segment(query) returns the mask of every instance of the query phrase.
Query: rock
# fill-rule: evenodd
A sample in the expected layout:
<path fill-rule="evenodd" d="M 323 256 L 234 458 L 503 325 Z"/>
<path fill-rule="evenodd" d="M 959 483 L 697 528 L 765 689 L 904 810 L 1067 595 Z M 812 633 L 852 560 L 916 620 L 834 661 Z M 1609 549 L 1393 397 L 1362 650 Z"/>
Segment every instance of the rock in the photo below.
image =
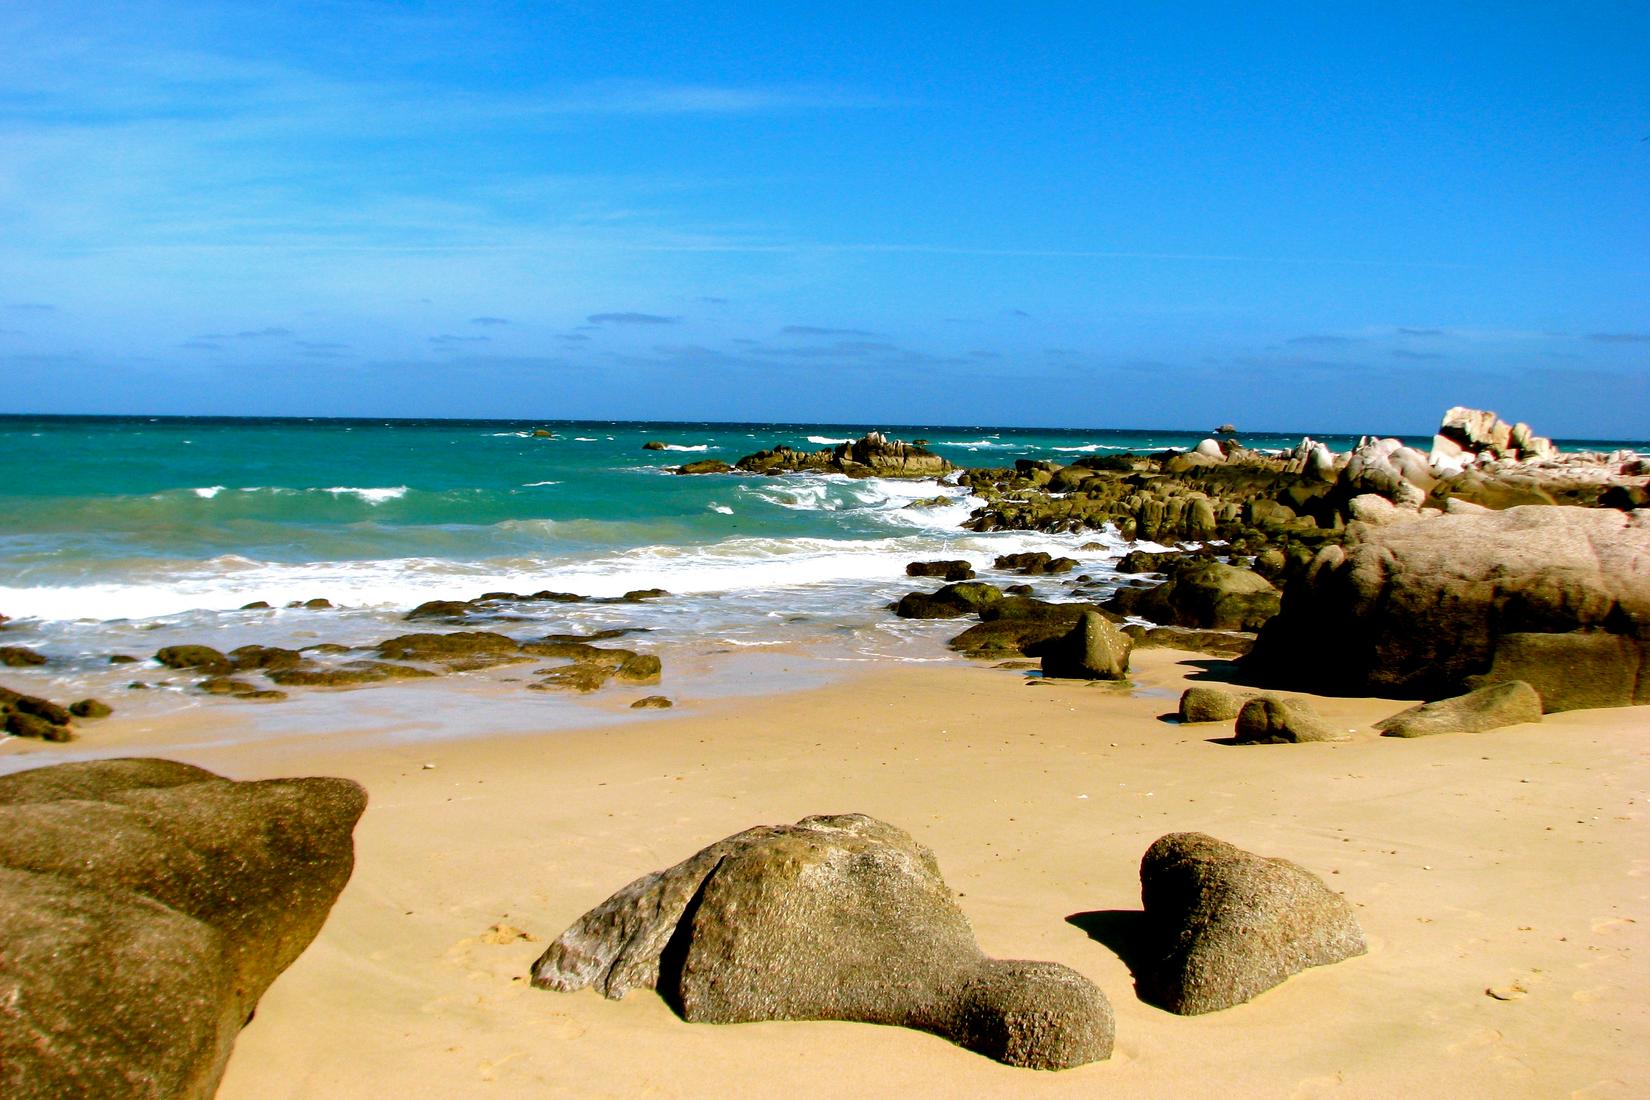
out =
<path fill-rule="evenodd" d="M 1225 462 L 1225 452 L 1218 441 L 1212 438 L 1205 438 L 1198 443 L 1193 452 L 1199 456 Z"/>
<path fill-rule="evenodd" d="M 73 717 L 94 719 L 106 717 L 112 714 L 112 708 L 106 704 L 94 698 L 90 698 L 71 703 L 68 709 Z"/>
<path fill-rule="evenodd" d="M 168 668 L 196 670 L 213 674 L 226 674 L 233 670 L 233 663 L 221 652 L 205 645 L 179 645 L 161 648 L 155 655 L 155 659 Z"/>
<path fill-rule="evenodd" d="M 1650 643 L 1622 635 L 1588 631 L 1558 634 L 1515 633 L 1502 635 L 1497 641 L 1491 669 L 1483 675 L 1466 678 L 1469 686 L 1525 681 L 1535 692 L 1544 712 L 1650 704 Z"/>
<path fill-rule="evenodd" d="M 948 642 L 949 647 L 967 657 L 979 659 L 996 659 L 1028 656 L 1041 645 L 1071 632 L 1073 620 L 1020 618 L 985 621 L 967 629 Z"/>
<path fill-rule="evenodd" d="M 1260 857 L 1203 833 L 1169 833 L 1152 844 L 1141 862 L 1142 907 L 1154 941 L 1150 959 L 1137 979 L 1144 999 L 1181 1015 L 1203 1014 L 1243 1003 L 1308 967 L 1326 965 L 1366 953 L 1364 938 L 1349 903 L 1301 866 L 1283 859 Z"/>
<path fill-rule="evenodd" d="M 47 663 L 47 658 L 42 654 L 30 648 L 21 646 L 0 646 L 0 665 L 11 667 L 18 667 L 39 666 Z"/>
<path fill-rule="evenodd" d="M 328 599 L 322 598 L 313 598 L 303 602 L 301 606 L 305 609 L 317 610 L 326 609 L 331 609 L 335 606 Z"/>
<path fill-rule="evenodd" d="M 665 696 L 655 695 L 644 697 L 636 700 L 630 704 L 631 709 L 669 709 L 674 705 L 672 700 Z"/>
<path fill-rule="evenodd" d="M 272 609 L 270 604 L 267 601 L 259 600 L 250 602 L 241 606 L 239 610 L 245 611 L 258 610 L 268 610 Z"/>
<path fill-rule="evenodd" d="M 69 728 L 72 712 L 43 698 L 0 687 L 0 727 L 7 735 L 56 742 L 67 742 L 74 736 Z"/>
<path fill-rule="evenodd" d="M 650 440 L 643 444 L 643 449 L 651 451 L 663 451 L 667 450 L 667 444 L 662 441 L 656 440 Z"/>
<path fill-rule="evenodd" d="M 376 649 L 379 656 L 393 660 L 444 661 L 481 655 L 514 655 L 522 649 L 514 640 L 502 634 L 480 631 L 460 631 L 447 633 L 418 633 L 399 636 L 380 642 Z"/>
<path fill-rule="evenodd" d="M 296 650 L 258 645 L 245 645 L 232 650 L 227 656 L 236 671 L 248 671 L 262 669 L 296 668 L 304 661 L 303 654 Z"/>
<path fill-rule="evenodd" d="M 1235 728 L 1235 741 L 1244 744 L 1266 744 L 1345 741 L 1349 739 L 1349 734 L 1326 723 L 1306 700 L 1261 696 L 1248 700 L 1238 713 Z"/>
<path fill-rule="evenodd" d="M 429 678 L 437 674 L 429 670 L 386 662 L 358 661 L 332 668 L 305 668 L 272 670 L 268 674 L 269 680 L 284 686 L 323 687 L 345 687 L 396 679 Z"/>
<path fill-rule="evenodd" d="M 1255 634 L 1242 632 L 1200 630 L 1169 626 L 1144 627 L 1138 624 L 1129 624 L 1121 628 L 1132 639 L 1136 648 L 1167 648 L 1230 657 L 1238 657 L 1250 652 L 1255 638 Z"/>
<path fill-rule="evenodd" d="M 1115 626 L 1095 611 L 1084 612 L 1069 634 L 1047 644 L 1041 653 L 1041 669 L 1045 677 L 1097 680 L 1120 680 L 1126 678 L 1132 641 Z"/>
<path fill-rule="evenodd" d="M 1504 639 L 1511 635 L 1565 635 L 1590 629 L 1622 640 L 1540 643 L 1584 658 L 1587 675 L 1616 686 L 1594 697 L 1615 699 L 1614 705 L 1650 702 L 1650 679 L 1637 675 L 1650 639 L 1650 513 L 1564 506 L 1527 506 L 1486 513 L 1437 515 L 1385 526 L 1351 525 L 1344 545 L 1321 549 L 1307 571 L 1290 582 L 1279 614 L 1266 624 L 1243 668 L 1260 682 L 1319 693 L 1434 699 L 1462 693 L 1471 677 L 1489 673 Z M 1496 680 L 1528 680 L 1552 710 L 1564 687 L 1521 656 L 1533 643 L 1514 641 Z"/>
<path fill-rule="evenodd" d="M 588 693 L 601 689 L 616 673 L 618 668 L 600 664 L 588 663 L 576 663 L 543 670 L 535 674 L 539 680 L 528 685 L 529 690 L 552 691 L 572 691 L 580 693 Z"/>
<path fill-rule="evenodd" d="M 714 459 L 705 459 L 682 464 L 676 467 L 674 472 L 679 475 L 714 474 L 723 474 L 732 472 L 734 468 L 722 460 Z"/>
<path fill-rule="evenodd" d="M 569 992 L 590 985 L 615 1000 L 634 987 L 654 987 L 687 1022 L 745 1022 L 763 1020 L 847 1020 L 910 1027 L 930 1032 L 1008 1064 L 1041 1069 L 1066 1068 L 1104 1059 L 1112 1053 L 1113 1021 L 1109 1003 L 1091 982 L 1059 964 L 995 960 L 982 954 L 930 851 L 895 827 L 860 814 L 806 818 L 794 825 L 754 828 L 719 841 L 671 868 L 640 877 L 574 923 L 532 966 L 533 985 Z"/>
<path fill-rule="evenodd" d="M 418 605 L 403 617 L 405 621 L 414 621 L 426 619 L 462 619 L 477 609 L 473 603 L 467 601 L 445 600 L 431 600 Z"/>
<path fill-rule="evenodd" d="M 554 438 L 553 433 L 545 429 L 535 429 L 532 433 L 532 438 Z"/>
<path fill-rule="evenodd" d="M 109 656 L 108 661 L 111 664 L 122 664 L 137 663 L 140 659 L 135 656 L 124 654 L 114 654 Z"/>
<path fill-rule="evenodd" d="M 205 694 L 220 695 L 244 695 L 258 690 L 255 686 L 247 682 L 226 677 L 212 677 L 200 681 L 196 686 L 196 690 Z"/>
<path fill-rule="evenodd" d="M 1002 570 L 1012 570 L 1025 575 L 1050 575 L 1070 572 L 1079 565 L 1077 561 L 1068 557 L 1055 558 L 1045 552 L 1028 552 L 999 556 L 994 560 L 994 568 Z"/>
<path fill-rule="evenodd" d="M 911 562 L 906 567 L 906 575 L 913 577 L 938 577 L 950 582 L 955 582 L 973 579 L 975 575 L 972 564 L 965 560 L 947 560 L 943 561 Z"/>
<path fill-rule="evenodd" d="M 300 954 L 318 932 L 353 867 L 351 831 L 366 802 L 362 788 L 346 780 L 317 778 L 233 783 L 203 770 L 167 761 L 124 759 L 65 764 L 0 777 L 0 925 L 5 928 L 5 966 L 0 969 L 0 1093 L 12 1100 L 75 1096 L 208 1098 L 213 1095 L 236 1036 L 270 982 Z"/>
<path fill-rule="evenodd" d="M 630 657 L 615 670 L 615 678 L 622 683 L 637 685 L 652 685 L 660 682 L 662 673 L 662 663 L 656 655 L 643 654 Z"/>
<path fill-rule="evenodd" d="M 1541 721 L 1542 699 L 1530 685 L 1523 681 L 1514 680 L 1495 684 L 1461 696 L 1419 705 L 1377 723 L 1375 727 L 1385 736 L 1407 738 L 1449 733 L 1482 732 L 1516 724 Z"/>
<path fill-rule="evenodd" d="M 1001 590 L 985 582 L 965 581 L 947 585 L 934 593 L 909 593 L 894 605 L 895 614 L 903 618 L 954 618 L 977 612 L 1003 598 Z"/>
<path fill-rule="evenodd" d="M 754 473 L 778 473 L 790 471 L 809 471 L 842 473 L 852 477 L 937 478 L 956 469 L 948 461 L 916 445 L 887 439 L 881 432 L 871 432 L 857 441 L 838 445 L 831 449 L 807 452 L 784 446 L 743 457 L 735 464 L 738 469 Z"/>
<path fill-rule="evenodd" d="M 1102 606 L 1122 614 L 1139 616 L 1161 624 L 1205 629 L 1254 631 L 1278 612 L 1282 594 L 1269 580 L 1250 570 L 1224 563 L 1194 560 L 1173 568 L 1164 584 L 1153 588 L 1122 588 Z"/>
<path fill-rule="evenodd" d="M 1178 718 L 1184 723 L 1222 722 L 1235 720 L 1245 704 L 1252 696 L 1220 689 L 1198 686 L 1187 688 L 1181 695 L 1178 707 Z"/>

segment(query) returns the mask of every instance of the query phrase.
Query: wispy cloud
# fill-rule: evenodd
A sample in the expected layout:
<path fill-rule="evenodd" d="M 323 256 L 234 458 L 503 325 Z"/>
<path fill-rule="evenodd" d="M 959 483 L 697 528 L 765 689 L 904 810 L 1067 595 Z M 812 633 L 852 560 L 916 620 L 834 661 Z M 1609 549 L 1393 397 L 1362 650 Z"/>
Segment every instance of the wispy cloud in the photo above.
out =
<path fill-rule="evenodd" d="M 1586 339 L 1593 342 L 1613 344 L 1627 344 L 1650 343 L 1650 333 L 1592 333 L 1587 335 Z"/>
<path fill-rule="evenodd" d="M 484 326 L 504 326 L 512 324 L 510 320 L 502 317 L 492 316 L 479 316 L 470 318 L 469 323 L 473 325 Z"/>
<path fill-rule="evenodd" d="M 440 334 L 429 337 L 428 342 L 439 348 L 486 343 L 490 342 L 491 337 L 480 335 L 464 335 Z"/>
<path fill-rule="evenodd" d="M 1363 342 L 1358 338 L 1329 334 L 1309 334 L 1290 338 L 1285 342 L 1291 345 L 1315 347 L 1342 347 L 1354 345 Z"/>
<path fill-rule="evenodd" d="M 1423 352 L 1400 348 L 1391 351 L 1391 355 L 1396 358 L 1414 361 L 1425 361 L 1440 360 L 1446 358 L 1442 353 L 1434 352 Z"/>
<path fill-rule="evenodd" d="M 629 326 L 677 324 L 682 318 L 638 312 L 607 312 L 589 315 L 586 320 L 593 325 L 625 325 Z"/>
<path fill-rule="evenodd" d="M 1399 327 L 1396 331 L 1400 336 L 1415 337 L 1423 337 L 1430 338 L 1449 335 L 1445 330 L 1437 328 L 1419 328 Z"/>
<path fill-rule="evenodd" d="M 786 325 L 781 330 L 782 334 L 804 336 L 833 337 L 873 337 L 875 333 L 859 329 L 822 327 L 809 325 Z"/>

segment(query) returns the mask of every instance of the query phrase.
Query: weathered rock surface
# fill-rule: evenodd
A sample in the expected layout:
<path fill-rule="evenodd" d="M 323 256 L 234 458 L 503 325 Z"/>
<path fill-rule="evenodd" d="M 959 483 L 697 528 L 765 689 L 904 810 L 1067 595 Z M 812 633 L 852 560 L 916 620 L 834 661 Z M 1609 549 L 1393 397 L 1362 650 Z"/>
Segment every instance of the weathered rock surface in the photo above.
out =
<path fill-rule="evenodd" d="M 1121 628 L 1134 640 L 1135 648 L 1170 648 L 1228 657 L 1238 657 L 1248 653 L 1253 645 L 1255 634 L 1243 632 L 1199 630 L 1170 626 L 1145 627 L 1138 624 L 1130 624 Z"/>
<path fill-rule="evenodd" d="M 66 742 L 74 737 L 70 727 L 72 715 L 70 710 L 43 698 L 0 686 L 0 727 L 7 735 L 25 737 L 55 742 Z"/>
<path fill-rule="evenodd" d="M 366 803 L 363 790 L 347 780 L 317 778 L 235 783 L 194 767 L 161 760 L 123 759 L 59 765 L 0 777 L 0 925 L 6 929 L 0 979 L 0 1094 L 11 1100 L 68 1097 L 206 1098 L 213 1095 L 235 1038 L 269 983 L 302 952 L 317 933 L 353 868 L 352 830 Z"/>
<path fill-rule="evenodd" d="M 1349 903 L 1304 868 L 1283 859 L 1261 857 L 1203 833 L 1169 833 L 1152 844 L 1144 856 L 1140 870 L 1143 906 L 1154 942 L 1149 963 L 1137 977 L 1143 998 L 1180 1015 L 1196 1015 L 1241 1004 L 1308 967 L 1331 964 L 1366 952 L 1364 939 Z"/>
<path fill-rule="evenodd" d="M 168 668 L 197 670 L 213 674 L 226 674 L 233 670 L 233 664 L 227 656 L 214 648 L 202 645 L 178 645 L 161 648 L 154 656 L 157 661 Z"/>
<path fill-rule="evenodd" d="M 1041 651 L 1041 669 L 1044 677 L 1098 680 L 1121 680 L 1127 677 L 1132 640 L 1114 625 L 1096 612 L 1089 611 L 1083 613 L 1069 633 L 1045 644 Z"/>
<path fill-rule="evenodd" d="M 733 472 L 733 467 L 724 461 L 716 459 L 703 459 L 681 464 L 675 468 L 674 473 L 680 475 L 711 474 L 723 474 Z"/>
<path fill-rule="evenodd" d="M 859 440 L 823 450 L 808 452 L 785 446 L 741 457 L 735 467 L 746 472 L 767 474 L 800 471 L 834 472 L 854 477 L 936 478 L 955 470 L 949 462 L 917 445 L 888 439 L 881 432 L 870 432 Z"/>
<path fill-rule="evenodd" d="M 1345 546 L 1323 549 L 1303 576 L 1290 583 L 1279 614 L 1266 624 L 1244 668 L 1264 682 L 1320 693 L 1369 694 L 1428 699 L 1459 694 L 1474 675 L 1527 680 L 1540 692 L 1548 709 L 1567 705 L 1558 679 L 1539 668 L 1565 652 L 1594 678 L 1604 675 L 1613 688 L 1589 696 L 1608 701 L 1572 705 L 1618 705 L 1650 702 L 1650 678 L 1638 675 L 1650 640 L 1650 513 L 1564 507 L 1517 507 L 1505 511 L 1432 516 L 1384 526 L 1352 525 Z M 1568 641 L 1514 641 L 1512 636 L 1565 636 Z M 1498 671 L 1491 671 L 1504 641 L 1511 648 Z"/>
<path fill-rule="evenodd" d="M 1419 705 L 1377 723 L 1384 736 L 1408 738 L 1450 733 L 1481 732 L 1516 724 L 1541 721 L 1543 700 L 1530 685 L 1523 681 L 1513 680 L 1483 688 L 1464 695 Z"/>
<path fill-rule="evenodd" d="M 1178 718 L 1184 723 L 1222 722 L 1235 720 L 1251 695 L 1215 688 L 1195 686 L 1184 690 L 1178 703 Z"/>
<path fill-rule="evenodd" d="M 754 828 L 719 841 L 673 867 L 639 878 L 574 923 L 532 966 L 532 982 L 541 988 L 569 991 L 589 986 L 614 999 L 637 987 L 653 987 L 689 1022 L 731 1023 L 764 1020 L 850 1020 L 917 1028 L 1012 1065 L 1044 1069 L 1066 1068 L 1110 1057 L 1113 1039 L 1112 1011 L 1102 992 L 1087 979 L 1058 964 L 989 959 L 981 952 L 930 851 L 897 828 L 862 814 L 806 818 L 794 825 Z"/>
<path fill-rule="evenodd" d="M 1511 681 L 1527 682 L 1536 691 L 1545 712 L 1650 704 L 1650 643 L 1643 638 L 1593 631 L 1565 633 L 1509 633 L 1498 638 L 1490 670 L 1485 675 L 1469 677 L 1463 682 L 1469 687 Z"/>
<path fill-rule="evenodd" d="M 894 613 L 900 617 L 925 619 L 942 618 L 955 618 L 978 612 L 983 608 L 1002 599 L 1003 592 L 993 585 L 978 581 L 964 581 L 946 585 L 934 593 L 912 592 L 901 598 L 894 606 Z"/>
<path fill-rule="evenodd" d="M 1270 744 L 1343 741 L 1350 739 L 1348 733 L 1327 723 L 1306 700 L 1261 696 L 1246 701 L 1238 713 L 1235 725 L 1235 741 L 1244 744 Z"/>

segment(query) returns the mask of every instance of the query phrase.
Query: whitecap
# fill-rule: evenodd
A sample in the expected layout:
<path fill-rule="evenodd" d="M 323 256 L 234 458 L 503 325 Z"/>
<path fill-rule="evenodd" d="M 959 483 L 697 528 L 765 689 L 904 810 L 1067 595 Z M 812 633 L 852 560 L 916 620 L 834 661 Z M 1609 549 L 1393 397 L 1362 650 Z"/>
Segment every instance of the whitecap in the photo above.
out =
<path fill-rule="evenodd" d="M 545 480 L 529 483 L 523 483 L 522 487 L 535 487 L 554 486 L 562 483 L 556 480 Z"/>
<path fill-rule="evenodd" d="M 808 442 L 818 445 L 837 445 L 849 443 L 852 441 L 846 438 L 834 438 L 817 435 L 811 435 L 806 437 Z"/>
<path fill-rule="evenodd" d="M 583 442 L 592 442 L 599 441 L 594 437 L 574 437 L 574 441 Z"/>
<path fill-rule="evenodd" d="M 709 510 L 720 514 L 729 515 L 734 515 L 734 509 L 728 506 L 713 502 L 708 505 Z"/>
<path fill-rule="evenodd" d="M 212 499 L 220 493 L 227 487 L 220 485 L 195 488 L 191 491 L 198 497 L 205 499 Z"/>
<path fill-rule="evenodd" d="M 667 451 L 688 452 L 703 452 L 711 448 L 708 444 L 690 445 L 666 444 L 663 449 Z"/>
<path fill-rule="evenodd" d="M 407 493 L 408 487 L 403 485 L 394 487 L 330 487 L 320 490 L 337 496 L 352 495 L 371 505 L 378 505 L 390 500 L 398 499 Z"/>

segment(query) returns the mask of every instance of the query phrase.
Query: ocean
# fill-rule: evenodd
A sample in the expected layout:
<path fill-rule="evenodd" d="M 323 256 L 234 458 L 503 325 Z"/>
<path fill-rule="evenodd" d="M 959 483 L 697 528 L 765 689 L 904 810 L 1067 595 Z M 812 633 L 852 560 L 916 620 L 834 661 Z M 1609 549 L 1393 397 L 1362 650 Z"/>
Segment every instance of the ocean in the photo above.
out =
<path fill-rule="evenodd" d="M 236 705 L 202 698 L 146 660 L 165 644 L 367 645 L 402 632 L 458 627 L 405 622 L 404 613 L 428 599 L 471 599 L 485 592 L 555 590 L 602 598 L 657 587 L 672 595 L 648 603 L 523 604 L 507 619 L 476 624 L 524 639 L 551 632 L 634 631 L 622 644 L 662 655 L 667 673 L 658 693 L 691 697 L 804 685 L 842 662 L 946 659 L 943 644 L 958 624 L 898 620 L 886 605 L 921 584 L 903 576 L 906 562 L 960 557 L 987 568 L 996 555 L 1037 549 L 1076 556 L 1088 576 L 1104 581 L 1129 545 L 1112 531 L 1064 535 L 960 530 L 976 501 L 955 485 L 832 476 L 675 476 L 669 468 L 697 458 L 735 459 L 781 443 L 814 450 L 879 428 L 894 438 L 928 440 L 931 449 L 963 467 L 1193 447 L 1207 432 L 881 425 L 0 416 L 0 613 L 10 617 L 0 641 L 47 653 L 46 667 L 3 670 L 6 685 L 60 699 L 97 694 L 119 707 L 157 713 L 181 706 Z M 562 721 L 590 701 L 531 695 L 528 721 Z M 389 693 L 417 712 L 419 685 L 294 694 L 296 700 Z M 1244 435 L 1258 449 L 1292 448 L 1304 433 Z M 1635 441 L 1562 441 L 1567 449 L 1647 448 Z M 323 703 L 273 706 L 301 724 Z M 1033 580 L 1044 597 L 1059 597 L 1065 577 Z M 316 597 L 335 605 L 326 611 L 285 606 Z M 1312 435 L 1343 451 L 1355 437 Z M 496 687 L 497 673 L 460 674 Z M 111 666 L 114 653 L 145 659 Z M 275 610 L 239 610 L 257 600 Z"/>

